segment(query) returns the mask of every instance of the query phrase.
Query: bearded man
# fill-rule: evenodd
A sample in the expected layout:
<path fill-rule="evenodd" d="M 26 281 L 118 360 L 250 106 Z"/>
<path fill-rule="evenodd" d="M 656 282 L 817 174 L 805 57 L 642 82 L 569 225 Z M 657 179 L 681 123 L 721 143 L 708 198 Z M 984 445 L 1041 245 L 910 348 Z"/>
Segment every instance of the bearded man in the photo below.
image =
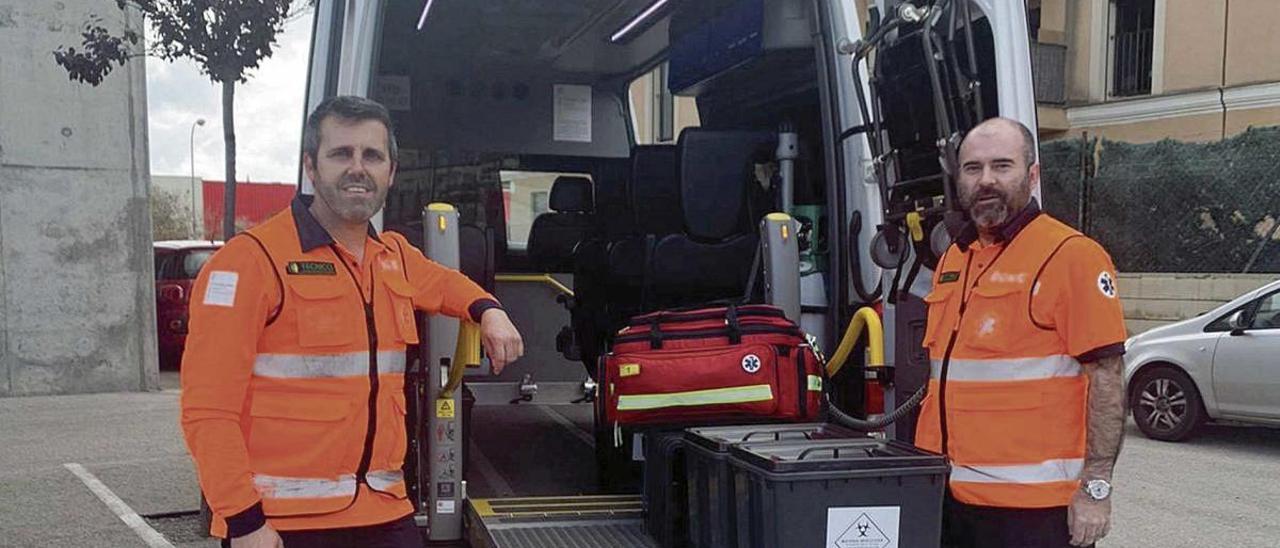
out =
<path fill-rule="evenodd" d="M 1122 367 L 1126 333 L 1112 260 L 1099 244 L 1042 212 L 1032 194 L 1039 184 L 1040 167 L 1031 130 L 1015 120 L 994 117 L 976 126 L 965 137 L 959 152 L 958 195 L 970 221 L 938 263 L 928 297 L 928 321 L 924 343 L 931 357 L 931 378 L 917 427 L 916 444 L 947 455 L 952 464 L 944 505 L 943 546 L 955 548 L 1056 548 L 1089 546 L 1106 535 L 1110 528 L 1112 471 L 1122 443 L 1124 416 Z"/>

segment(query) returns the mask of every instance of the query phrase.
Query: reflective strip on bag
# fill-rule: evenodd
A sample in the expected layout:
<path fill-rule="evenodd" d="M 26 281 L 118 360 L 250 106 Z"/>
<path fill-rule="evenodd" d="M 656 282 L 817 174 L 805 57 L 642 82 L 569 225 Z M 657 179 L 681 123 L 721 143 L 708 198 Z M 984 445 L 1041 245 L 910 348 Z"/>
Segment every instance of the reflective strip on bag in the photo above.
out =
<path fill-rule="evenodd" d="M 369 374 L 369 352 L 349 353 L 326 355 L 269 354 L 260 354 L 256 356 L 254 366 L 254 375 L 261 377 L 280 378 L 312 378 L 363 377 Z M 406 352 L 402 351 L 381 351 L 377 352 L 378 370 L 380 374 L 405 373 Z"/>
<path fill-rule="evenodd" d="M 823 388 L 823 381 L 820 376 L 812 375 L 808 375 L 807 380 L 808 390 L 820 392 Z"/>
<path fill-rule="evenodd" d="M 1028 358 L 980 360 L 968 359 L 951 359 L 948 371 L 948 381 L 1015 381 L 1038 380 L 1065 377 L 1074 377 L 1082 374 L 1082 367 L 1076 359 L 1067 355 L 1053 355 L 1044 357 Z M 942 360 L 932 360 L 931 379 L 941 379 Z"/>
<path fill-rule="evenodd" d="M 1078 479 L 1083 469 L 1084 459 L 1055 459 L 1036 464 L 1020 465 L 975 466 L 955 464 L 950 476 L 951 481 L 978 483 L 1015 483 L 1020 484 L 1071 481 Z"/>
<path fill-rule="evenodd" d="M 264 498 L 275 499 L 295 499 L 349 497 L 355 494 L 357 484 L 355 474 L 345 474 L 334 479 L 285 477 L 256 474 L 252 477 L 254 484 Z M 367 473 L 366 478 L 370 488 L 381 491 L 385 491 L 404 481 L 404 476 L 402 470 L 380 470 Z"/>
<path fill-rule="evenodd" d="M 772 400 L 774 398 L 770 384 L 753 385 L 672 393 L 628 395 L 620 395 L 617 408 L 620 411 L 636 411 L 672 407 L 746 403 Z"/>

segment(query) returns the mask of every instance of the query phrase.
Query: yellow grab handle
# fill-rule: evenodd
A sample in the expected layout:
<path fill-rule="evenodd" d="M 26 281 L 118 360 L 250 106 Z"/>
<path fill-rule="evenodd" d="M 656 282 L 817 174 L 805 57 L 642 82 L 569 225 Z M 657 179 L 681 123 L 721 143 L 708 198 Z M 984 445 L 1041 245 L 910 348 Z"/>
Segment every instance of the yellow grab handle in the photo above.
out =
<path fill-rule="evenodd" d="M 922 223 L 921 213 L 913 211 L 908 213 L 906 217 L 906 222 L 909 228 L 910 234 L 913 241 L 919 242 L 924 240 L 924 231 Z"/>
<path fill-rule="evenodd" d="M 847 329 L 835 353 L 828 362 L 827 369 L 828 378 L 834 375 L 841 369 L 851 353 L 864 328 L 869 331 L 869 350 L 868 367 L 884 367 L 884 337 L 882 324 L 879 315 L 870 307 L 863 307 L 856 312 Z"/>
<path fill-rule="evenodd" d="M 574 292 L 549 274 L 497 274 L 494 281 L 503 282 L 525 282 L 546 284 L 571 297 L 574 296 Z"/>
<path fill-rule="evenodd" d="M 447 381 L 440 393 L 439 399 L 451 399 L 457 388 L 461 385 L 466 368 L 480 363 L 480 333 L 478 324 L 464 321 L 460 323 L 458 337 L 453 360 L 451 364 Z"/>

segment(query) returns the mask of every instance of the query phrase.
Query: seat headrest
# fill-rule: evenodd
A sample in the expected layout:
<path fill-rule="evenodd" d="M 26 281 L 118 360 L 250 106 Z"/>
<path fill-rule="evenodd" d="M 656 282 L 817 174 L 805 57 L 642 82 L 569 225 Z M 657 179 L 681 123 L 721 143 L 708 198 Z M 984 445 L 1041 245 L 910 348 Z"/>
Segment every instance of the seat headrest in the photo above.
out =
<path fill-rule="evenodd" d="M 735 234 L 754 231 L 756 219 L 752 219 L 751 194 L 761 192 L 755 180 L 754 168 L 756 163 L 769 161 L 774 157 L 776 146 L 776 134 L 764 131 L 714 130 L 699 128 L 689 128 L 681 132 L 678 143 L 678 171 L 685 232 L 694 239 L 719 240 Z"/>
<path fill-rule="evenodd" d="M 684 231 L 680 207 L 680 189 L 676 169 L 677 148 L 673 145 L 639 145 L 632 150 L 632 174 L 629 188 L 631 208 L 636 217 L 636 225 L 643 233 L 661 235 Z"/>
<path fill-rule="evenodd" d="M 589 213 L 593 209 L 592 186 L 591 180 L 585 177 L 575 176 L 559 176 L 553 183 L 549 199 L 549 208 L 554 211 L 561 212 L 568 212 Z"/>

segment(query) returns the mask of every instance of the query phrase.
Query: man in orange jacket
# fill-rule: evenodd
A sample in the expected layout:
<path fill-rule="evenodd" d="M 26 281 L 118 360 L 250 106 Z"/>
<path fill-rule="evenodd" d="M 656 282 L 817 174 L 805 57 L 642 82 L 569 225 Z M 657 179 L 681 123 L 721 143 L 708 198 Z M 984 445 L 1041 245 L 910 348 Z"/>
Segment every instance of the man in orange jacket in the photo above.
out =
<path fill-rule="evenodd" d="M 933 363 L 928 395 L 919 419 L 916 444 L 948 455 L 952 465 L 944 511 L 943 546 L 958 548 L 1058 548 L 1090 545 L 1107 534 L 1110 524 L 1112 470 L 1121 446 L 1124 421 L 1122 363 L 1126 334 L 1113 263 L 1100 245 L 1040 211 L 1032 193 L 1040 181 L 1033 134 L 1018 121 L 996 117 L 970 130 L 959 151 L 958 192 L 971 221 L 938 263 L 932 292 L 926 297 L 929 317 L 924 341 Z"/>
<path fill-rule="evenodd" d="M 413 312 L 441 313 L 479 323 L 483 345 L 496 372 L 523 354 L 522 338 L 496 300 L 462 274 L 429 261 L 399 234 L 375 232 L 368 221 L 382 206 L 395 174 L 397 150 L 389 115 L 384 106 L 359 97 L 335 97 L 322 102 L 307 119 L 303 137 L 305 174 L 314 184 L 316 196 L 299 196 L 287 210 L 231 240 L 205 266 L 192 289 L 190 332 L 182 366 L 181 424 L 205 495 L 214 515 L 212 533 L 230 547 L 329 546 L 419 547 L 423 543 L 412 520 L 402 468 L 406 448 L 404 376 L 407 346 L 419 342 Z"/>

